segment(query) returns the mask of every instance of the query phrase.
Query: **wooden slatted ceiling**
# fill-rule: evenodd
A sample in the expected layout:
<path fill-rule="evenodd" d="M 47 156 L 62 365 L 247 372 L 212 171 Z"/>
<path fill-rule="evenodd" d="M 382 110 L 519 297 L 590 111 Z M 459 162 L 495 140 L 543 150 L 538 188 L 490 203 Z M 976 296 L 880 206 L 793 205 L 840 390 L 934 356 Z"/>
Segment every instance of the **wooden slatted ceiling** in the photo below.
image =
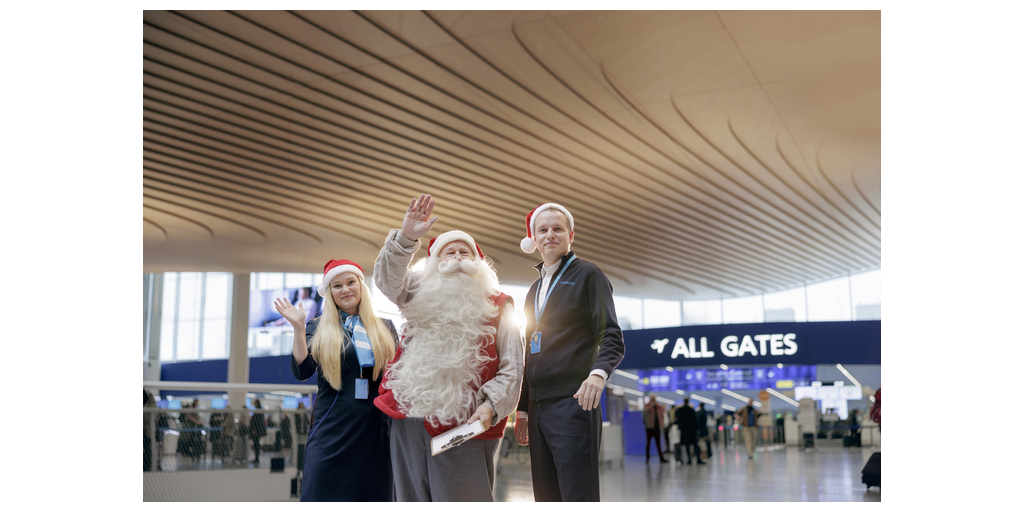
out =
<path fill-rule="evenodd" d="M 144 270 L 199 270 L 317 272 L 329 258 L 348 257 L 370 268 L 387 230 L 398 227 L 410 198 L 427 191 L 437 199 L 435 234 L 454 228 L 470 232 L 494 261 L 504 283 L 529 284 L 539 257 L 519 251 L 526 213 L 542 202 L 559 202 L 577 218 L 575 250 L 611 275 L 617 294 L 682 299 L 733 297 L 784 289 L 880 266 L 880 15 L 876 12 L 351 12 L 146 11 L 143 17 L 143 180 Z"/>

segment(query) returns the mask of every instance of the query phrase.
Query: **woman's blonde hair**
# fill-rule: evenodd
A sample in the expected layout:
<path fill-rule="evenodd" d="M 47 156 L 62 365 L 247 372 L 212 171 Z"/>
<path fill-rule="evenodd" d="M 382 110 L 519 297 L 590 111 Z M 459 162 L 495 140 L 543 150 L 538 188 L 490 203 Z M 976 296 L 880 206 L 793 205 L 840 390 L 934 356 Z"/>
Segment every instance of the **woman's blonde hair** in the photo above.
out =
<path fill-rule="evenodd" d="M 341 374 L 342 355 L 347 348 L 347 338 L 342 329 L 339 311 L 333 299 L 333 295 L 329 293 L 324 298 L 320 320 L 311 340 L 311 355 L 319 365 L 324 378 L 333 389 L 341 391 Z M 373 380 L 377 380 L 387 363 L 394 357 L 395 345 L 390 331 L 373 311 L 371 293 L 362 278 L 356 275 L 361 287 L 361 298 L 357 311 L 369 339 L 374 355 Z"/>

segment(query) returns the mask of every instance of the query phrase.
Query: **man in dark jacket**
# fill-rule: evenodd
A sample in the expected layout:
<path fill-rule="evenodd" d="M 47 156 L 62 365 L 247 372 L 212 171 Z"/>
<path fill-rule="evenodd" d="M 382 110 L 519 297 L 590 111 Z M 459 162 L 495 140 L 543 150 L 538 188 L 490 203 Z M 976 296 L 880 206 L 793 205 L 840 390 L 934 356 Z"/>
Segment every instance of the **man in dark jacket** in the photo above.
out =
<path fill-rule="evenodd" d="M 535 501 L 599 501 L 599 461 L 602 421 L 600 402 L 605 382 L 624 356 L 624 343 L 615 312 L 611 285 L 606 275 L 594 264 L 579 258 L 569 249 L 574 237 L 572 215 L 561 205 L 546 202 L 527 215 L 528 237 L 521 242 L 520 248 L 528 254 L 539 248 L 544 261 L 535 267 L 542 275 L 530 288 L 525 303 L 527 344 L 524 379 L 516 416 L 515 435 L 519 443 L 530 447 L 532 480 Z"/>
<path fill-rule="evenodd" d="M 712 455 L 711 443 L 707 423 L 708 418 L 703 401 L 699 406 L 697 413 L 697 433 L 698 441 L 704 440 L 705 444 L 707 447 L 707 455 L 710 459 Z M 697 445 L 699 454 L 699 442 Z"/>
<path fill-rule="evenodd" d="M 689 404 L 689 398 L 685 398 L 682 407 L 676 410 L 675 421 L 679 429 L 680 435 L 680 443 L 685 447 L 687 455 L 687 465 L 693 464 L 694 454 L 695 452 L 698 464 L 704 464 L 699 457 L 699 448 L 697 445 L 697 439 L 698 423 L 696 413 Z M 689 449 L 693 445 L 693 452 Z"/>

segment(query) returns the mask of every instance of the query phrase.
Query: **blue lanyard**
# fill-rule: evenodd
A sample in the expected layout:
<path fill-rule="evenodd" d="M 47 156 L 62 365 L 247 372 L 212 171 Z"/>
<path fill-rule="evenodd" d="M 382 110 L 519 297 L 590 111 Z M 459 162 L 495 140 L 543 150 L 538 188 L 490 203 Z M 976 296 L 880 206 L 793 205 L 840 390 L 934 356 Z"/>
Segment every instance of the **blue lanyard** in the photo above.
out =
<path fill-rule="evenodd" d="M 535 297 L 535 309 L 536 313 L 535 330 L 539 330 L 540 321 L 544 311 L 548 303 L 548 300 L 553 290 L 553 289 L 569 266 L 575 259 L 575 255 L 573 255 L 562 268 L 561 272 L 550 282 L 543 306 L 541 306 L 539 302 L 540 289 L 538 286 L 538 291 Z"/>

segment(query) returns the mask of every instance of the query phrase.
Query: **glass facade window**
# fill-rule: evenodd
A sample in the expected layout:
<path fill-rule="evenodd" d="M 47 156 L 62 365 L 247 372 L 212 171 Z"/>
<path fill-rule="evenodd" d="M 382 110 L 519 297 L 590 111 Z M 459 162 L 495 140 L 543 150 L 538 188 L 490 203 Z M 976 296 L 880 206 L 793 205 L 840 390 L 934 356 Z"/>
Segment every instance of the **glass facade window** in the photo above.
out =
<path fill-rule="evenodd" d="M 805 294 L 804 287 L 767 294 L 764 295 L 764 322 L 802 322 L 807 320 Z"/>
<path fill-rule="evenodd" d="M 854 320 L 881 320 L 881 269 L 850 276 L 850 284 L 852 301 L 854 306 Z"/>
<path fill-rule="evenodd" d="M 873 320 L 881 320 L 881 270 L 878 269 L 792 289 L 760 295 L 726 299 L 679 301 L 618 296 L 613 297 L 619 325 L 624 330 L 692 325 L 736 323 Z M 230 342 L 231 273 L 170 272 L 163 275 L 161 325 L 153 325 L 149 319 L 155 317 L 151 308 L 153 282 L 149 274 L 144 277 L 144 357 L 148 355 L 150 335 L 160 329 L 160 360 L 165 362 L 228 358 Z M 321 300 L 316 291 L 322 276 L 318 273 L 251 273 L 250 278 L 249 357 L 287 354 L 291 352 L 292 328 L 271 308 L 274 297 L 287 297 L 291 302 L 300 299 L 301 288 L 312 288 L 311 300 L 317 301 L 315 317 L 320 314 Z M 392 321 L 401 333 L 405 321 L 397 307 L 386 298 L 373 283 L 371 278 L 368 282 L 377 314 Z M 514 298 L 516 321 L 524 331 L 527 286 L 501 285 L 501 290 Z"/>
<path fill-rule="evenodd" d="M 290 288 L 317 286 L 319 285 L 319 279 L 314 280 L 315 274 L 301 273 L 284 273 L 284 288 Z"/>
<path fill-rule="evenodd" d="M 722 300 L 722 323 L 760 323 L 764 321 L 764 309 L 762 295 L 755 296 L 725 299 Z"/>
<path fill-rule="evenodd" d="M 223 359 L 228 357 L 229 326 L 228 321 L 231 301 L 230 276 L 225 273 L 212 273 L 206 275 L 202 329 L 203 337 L 201 359 Z"/>
<path fill-rule="evenodd" d="M 160 361 L 169 362 L 227 358 L 229 340 L 231 275 L 227 273 L 168 272 L 163 274 L 162 324 L 160 328 Z"/>
<path fill-rule="evenodd" d="M 693 301 L 683 301 L 683 314 L 682 325 L 699 325 L 718 324 L 722 323 L 722 302 L 719 300 L 695 300 Z"/>
<path fill-rule="evenodd" d="M 850 295 L 849 278 L 839 278 L 806 286 L 807 300 L 807 311 L 808 321 L 847 321 L 852 320 L 850 301 Z"/>
<path fill-rule="evenodd" d="M 679 301 L 672 301 L 652 299 L 643 299 L 643 328 L 650 328 L 669 327 L 681 325 L 681 309 Z"/>
<path fill-rule="evenodd" d="M 748 322 L 790 322 L 823 321 L 881 320 L 881 270 L 877 269 L 792 289 L 755 296 L 718 300 L 702 300 L 682 301 L 682 325 L 699 325 Z"/>
<path fill-rule="evenodd" d="M 160 361 L 175 361 L 174 353 L 175 349 L 174 344 L 175 335 L 177 324 L 175 320 L 177 311 L 177 291 L 178 273 L 165 273 L 163 282 L 162 315 L 160 353 Z"/>
<path fill-rule="evenodd" d="M 630 297 L 613 296 L 617 319 L 621 330 L 644 329 L 644 308 L 643 299 Z"/>

